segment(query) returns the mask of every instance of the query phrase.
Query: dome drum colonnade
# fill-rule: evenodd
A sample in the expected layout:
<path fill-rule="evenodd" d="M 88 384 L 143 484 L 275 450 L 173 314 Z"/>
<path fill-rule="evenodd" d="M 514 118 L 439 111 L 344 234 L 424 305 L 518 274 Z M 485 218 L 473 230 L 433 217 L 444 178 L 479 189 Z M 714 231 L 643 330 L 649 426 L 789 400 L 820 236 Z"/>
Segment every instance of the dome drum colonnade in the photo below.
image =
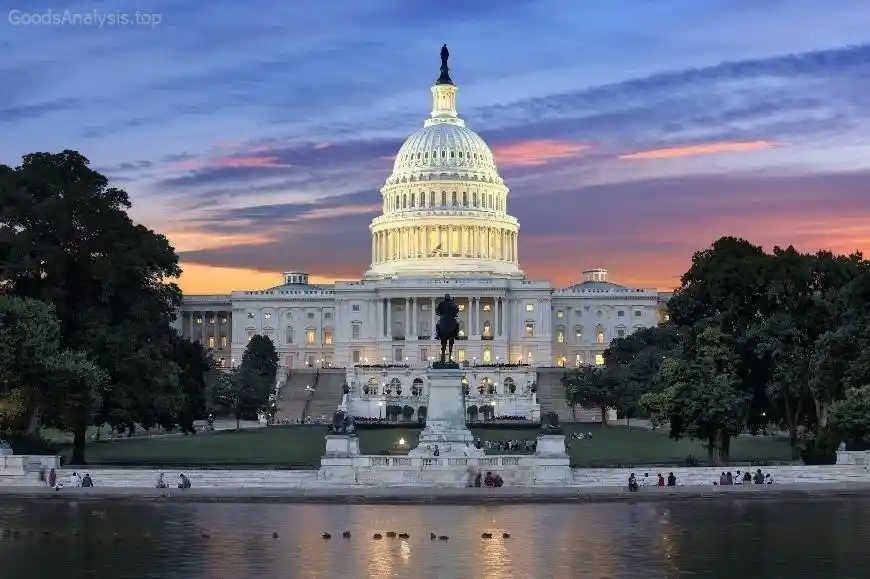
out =
<path fill-rule="evenodd" d="M 392 173 L 381 190 L 383 198 L 383 215 L 374 219 L 370 227 L 372 237 L 371 268 L 365 277 L 374 279 L 401 275 L 495 275 L 501 277 L 522 277 L 518 257 L 518 221 L 507 213 L 507 188 L 499 175 L 491 150 L 478 135 L 466 127 L 456 110 L 456 88 L 449 76 L 445 59 L 442 64 L 442 75 L 432 88 L 433 108 L 423 127 L 407 139 L 397 155 Z"/>

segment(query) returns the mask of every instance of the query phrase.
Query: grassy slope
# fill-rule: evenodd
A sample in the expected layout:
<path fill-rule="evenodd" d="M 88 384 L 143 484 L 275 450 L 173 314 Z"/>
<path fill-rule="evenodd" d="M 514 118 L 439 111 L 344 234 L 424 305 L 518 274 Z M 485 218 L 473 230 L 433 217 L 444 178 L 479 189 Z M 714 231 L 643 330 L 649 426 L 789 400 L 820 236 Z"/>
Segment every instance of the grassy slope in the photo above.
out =
<path fill-rule="evenodd" d="M 91 443 L 86 451 L 89 464 L 118 463 L 169 465 L 182 464 L 189 465 L 280 466 L 302 468 L 316 468 L 324 449 L 326 428 L 319 426 L 289 426 L 184 436 L 172 436 Z M 673 441 L 665 433 L 614 426 L 603 429 L 595 425 L 569 425 L 568 430 L 592 431 L 593 439 L 572 441 L 569 450 L 573 465 L 580 466 L 605 466 L 654 464 L 681 464 L 689 454 L 704 460 L 706 452 L 699 442 L 687 440 Z M 732 442 L 732 461 L 790 461 L 790 451 L 787 439 L 742 437 Z M 386 454 L 392 444 L 403 438 L 413 447 L 420 429 L 398 428 L 381 430 L 363 430 L 360 435 L 361 452 L 365 454 Z M 473 429 L 474 434 L 486 440 L 511 439 L 534 439 L 537 430 L 501 430 Z M 66 448 L 63 454 L 69 458 L 70 450 Z"/>

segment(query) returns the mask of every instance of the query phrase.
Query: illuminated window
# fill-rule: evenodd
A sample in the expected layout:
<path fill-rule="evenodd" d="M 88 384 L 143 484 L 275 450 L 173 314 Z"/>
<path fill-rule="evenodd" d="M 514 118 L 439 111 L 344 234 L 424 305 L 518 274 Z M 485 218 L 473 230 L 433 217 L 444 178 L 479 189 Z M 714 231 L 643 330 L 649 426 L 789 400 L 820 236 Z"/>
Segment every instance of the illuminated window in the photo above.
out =
<path fill-rule="evenodd" d="M 483 362 L 484 364 L 488 364 L 492 362 L 492 350 L 489 348 L 484 348 L 483 351 Z"/>
<path fill-rule="evenodd" d="M 575 357 L 575 366 L 579 367 L 582 363 L 581 354 L 579 353 L 577 353 Z"/>
<path fill-rule="evenodd" d="M 212 336 L 208 338 L 208 348 L 214 349 L 215 347 L 216 342 L 214 337 Z"/>
<path fill-rule="evenodd" d="M 531 303 L 527 303 L 525 306 L 526 312 L 533 312 L 534 310 L 534 305 Z"/>
<path fill-rule="evenodd" d="M 246 330 L 246 341 L 250 342 L 250 341 L 253 337 L 255 334 L 254 330 L 250 329 L 248 330 Z"/>
<path fill-rule="evenodd" d="M 221 349 L 226 349 L 228 346 L 228 337 L 224 336 L 220 338 L 220 344 Z"/>
<path fill-rule="evenodd" d="M 465 311 L 465 304 L 459 304 L 458 307 L 460 312 Z"/>
<path fill-rule="evenodd" d="M 560 310 L 559 309 L 556 313 L 556 317 L 559 319 L 565 318 L 564 317 L 564 311 Z"/>
<path fill-rule="evenodd" d="M 490 312 L 492 308 L 491 304 L 484 304 L 483 307 L 483 311 L 488 312 Z"/>
<path fill-rule="evenodd" d="M 604 364 L 604 358 L 602 353 L 597 353 L 595 356 L 595 364 L 599 366 L 605 365 Z"/>
<path fill-rule="evenodd" d="M 491 337 L 492 335 L 492 327 L 490 322 L 489 321 L 485 321 L 483 325 L 483 331 L 482 335 L 485 337 Z"/>
<path fill-rule="evenodd" d="M 264 319 L 266 320 L 270 320 L 272 316 L 272 314 L 270 313 L 264 313 Z"/>
<path fill-rule="evenodd" d="M 352 339 L 360 339 L 361 335 L 361 323 L 359 322 L 354 322 L 352 325 Z"/>
<path fill-rule="evenodd" d="M 314 329 L 307 329 L 305 334 L 306 338 L 306 344 L 308 345 L 312 345 L 315 343 L 316 335 L 316 330 Z"/>
<path fill-rule="evenodd" d="M 209 325 L 215 325 L 216 320 L 217 319 L 213 317 L 209 319 L 208 320 Z"/>
<path fill-rule="evenodd" d="M 582 326 L 576 326 L 574 329 L 576 339 L 579 340 L 582 338 L 583 332 Z"/>
<path fill-rule="evenodd" d="M 458 357 L 457 362 L 462 362 L 466 361 L 467 357 L 465 349 L 459 349 L 458 352 Z"/>
<path fill-rule="evenodd" d="M 333 342 L 333 330 L 331 329 L 325 329 L 324 332 L 324 344 L 331 345 Z"/>
<path fill-rule="evenodd" d="M 556 339 L 558 343 L 564 343 L 565 341 L 565 331 L 564 327 L 559 326 L 556 330 Z"/>
<path fill-rule="evenodd" d="M 533 337 L 534 335 L 534 323 L 528 322 L 525 325 L 525 336 L 528 337 Z"/>
<path fill-rule="evenodd" d="M 596 334 L 596 342 L 599 344 L 604 344 L 605 342 L 605 334 L 603 330 L 599 329 Z"/>

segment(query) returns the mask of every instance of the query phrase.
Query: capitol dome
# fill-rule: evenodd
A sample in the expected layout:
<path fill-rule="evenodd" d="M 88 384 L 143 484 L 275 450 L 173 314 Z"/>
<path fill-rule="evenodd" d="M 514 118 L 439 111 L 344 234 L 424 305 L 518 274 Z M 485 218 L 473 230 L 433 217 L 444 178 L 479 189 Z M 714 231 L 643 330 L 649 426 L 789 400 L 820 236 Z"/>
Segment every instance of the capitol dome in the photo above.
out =
<path fill-rule="evenodd" d="M 392 172 L 381 191 L 383 200 L 383 214 L 372 221 L 372 266 L 365 276 L 370 279 L 404 276 L 475 276 L 522 277 L 517 256 L 518 221 L 507 213 L 508 190 L 499 174 L 492 151 L 481 137 L 465 126 L 456 109 L 457 88 L 449 77 L 446 46 L 442 51 L 441 76 L 432 88 L 433 108 L 423 127 L 408 137 L 396 156 Z"/>

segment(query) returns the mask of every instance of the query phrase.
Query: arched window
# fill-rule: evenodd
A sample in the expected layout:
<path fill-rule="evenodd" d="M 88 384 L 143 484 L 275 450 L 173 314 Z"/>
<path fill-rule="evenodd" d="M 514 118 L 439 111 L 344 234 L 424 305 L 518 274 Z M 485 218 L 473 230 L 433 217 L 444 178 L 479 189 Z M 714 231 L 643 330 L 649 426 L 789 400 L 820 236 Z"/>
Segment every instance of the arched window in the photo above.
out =
<path fill-rule="evenodd" d="M 404 196 L 403 194 L 402 205 L 402 209 L 406 209 L 407 207 L 407 194 L 405 194 Z"/>
<path fill-rule="evenodd" d="M 422 379 L 418 377 L 414 379 L 412 383 L 411 394 L 414 396 L 419 396 L 423 394 L 423 383 L 424 383 Z"/>
<path fill-rule="evenodd" d="M 479 207 L 478 206 L 478 196 L 477 192 L 474 192 L 472 196 L 472 206 L 475 208 Z"/>
<path fill-rule="evenodd" d="M 441 206 L 446 206 L 447 204 L 447 193 L 444 191 L 442 191 L 441 194 Z"/>
<path fill-rule="evenodd" d="M 454 208 L 457 204 L 457 194 L 454 190 L 451 195 L 451 204 Z"/>
<path fill-rule="evenodd" d="M 565 326 L 560 325 L 556 329 L 556 339 L 557 343 L 565 343 Z"/>
<path fill-rule="evenodd" d="M 515 394 L 516 390 L 516 386 L 515 381 L 510 377 L 505 378 L 503 383 L 504 387 L 504 394 Z"/>
<path fill-rule="evenodd" d="M 416 204 L 415 202 L 416 198 L 415 192 L 414 194 L 413 191 L 410 195 L 410 200 L 409 207 L 414 208 Z"/>
<path fill-rule="evenodd" d="M 599 344 L 604 344 L 605 342 L 605 334 L 604 329 L 600 326 L 599 325 L 596 329 L 596 343 Z"/>
<path fill-rule="evenodd" d="M 491 337 L 492 335 L 492 326 L 490 322 L 489 321 L 485 321 L 483 325 L 483 331 L 482 336 L 485 337 Z"/>
<path fill-rule="evenodd" d="M 462 203 L 463 207 L 468 207 L 468 197 L 467 192 L 462 192 Z"/>
<path fill-rule="evenodd" d="M 435 206 L 435 193 L 434 191 L 430 191 L 429 198 L 429 207 L 431 207 Z"/>

